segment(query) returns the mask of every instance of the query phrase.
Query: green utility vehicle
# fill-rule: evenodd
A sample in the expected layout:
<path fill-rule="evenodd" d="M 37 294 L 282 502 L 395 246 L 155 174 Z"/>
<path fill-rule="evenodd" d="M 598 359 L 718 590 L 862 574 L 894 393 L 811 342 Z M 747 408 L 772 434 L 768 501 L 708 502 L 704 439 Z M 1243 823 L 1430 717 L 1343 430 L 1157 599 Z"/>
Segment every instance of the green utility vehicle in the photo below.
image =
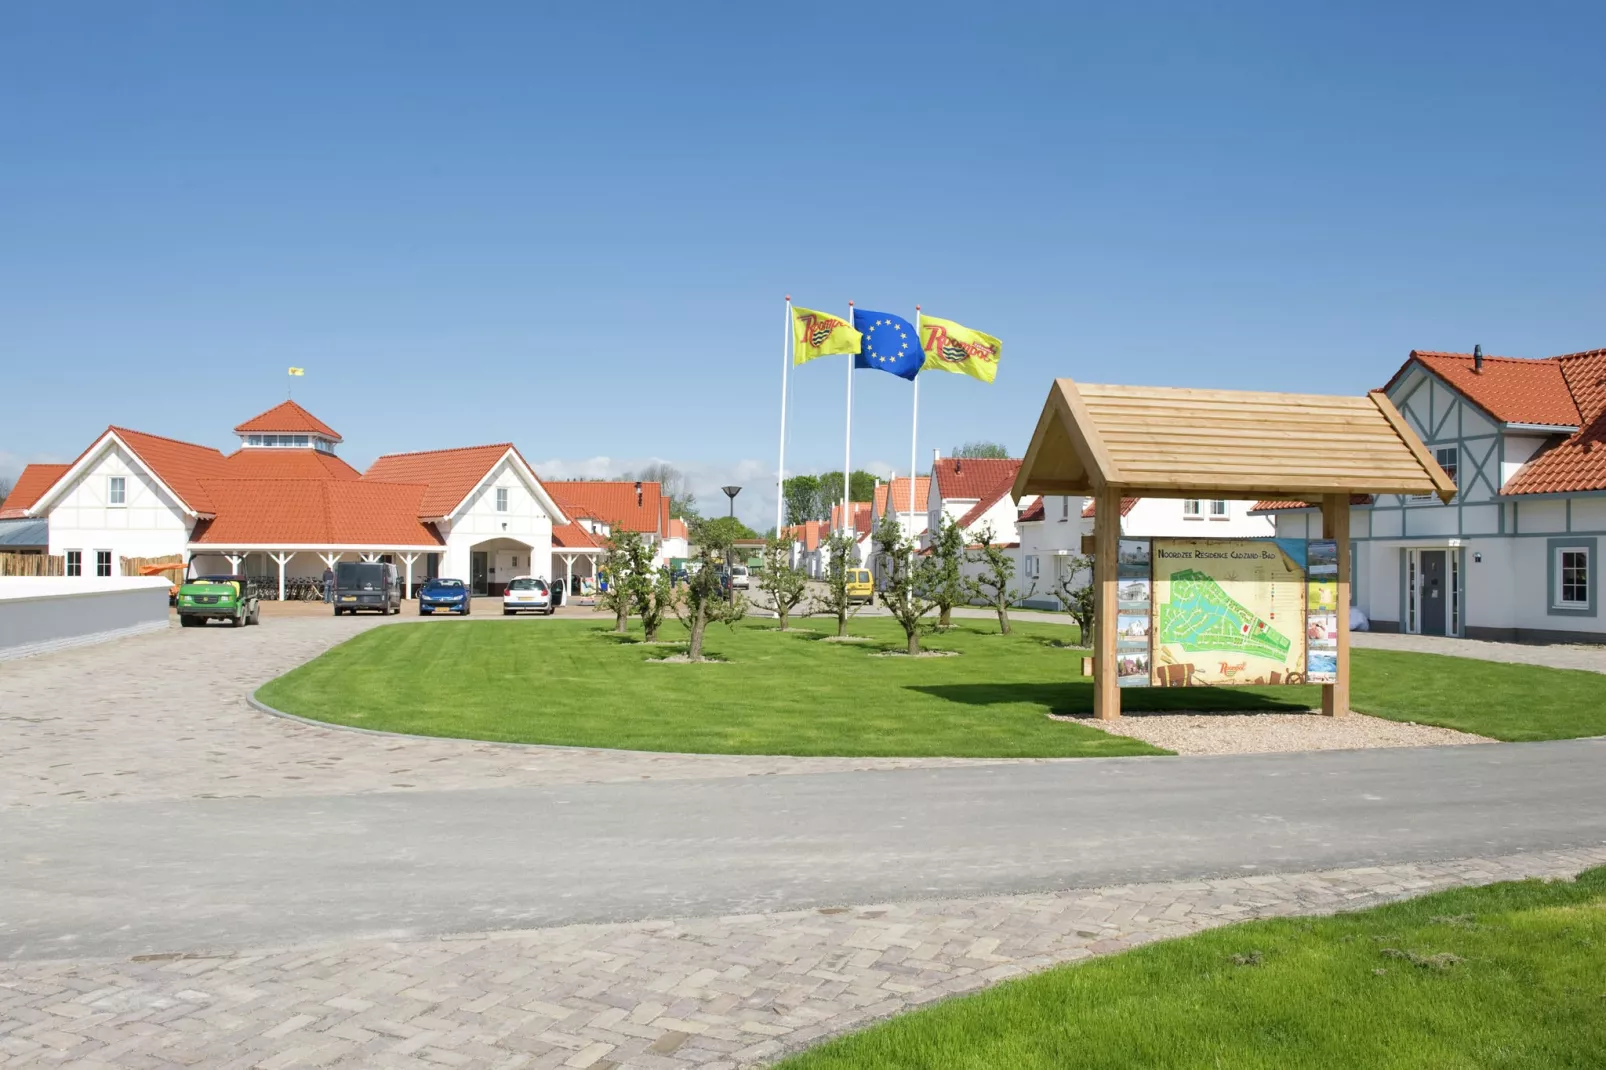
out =
<path fill-rule="evenodd" d="M 178 590 L 177 607 L 181 627 L 203 626 L 210 619 L 224 620 L 235 626 L 259 624 L 259 599 L 250 592 L 245 576 L 236 574 L 206 576 L 187 578 Z"/>

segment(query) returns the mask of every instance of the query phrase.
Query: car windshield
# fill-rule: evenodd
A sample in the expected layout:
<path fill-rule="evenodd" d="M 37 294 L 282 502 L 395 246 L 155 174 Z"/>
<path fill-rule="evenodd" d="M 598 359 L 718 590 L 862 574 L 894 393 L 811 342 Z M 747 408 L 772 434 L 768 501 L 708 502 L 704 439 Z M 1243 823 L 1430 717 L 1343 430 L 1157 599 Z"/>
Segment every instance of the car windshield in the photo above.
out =
<path fill-rule="evenodd" d="M 463 581 L 456 579 L 435 579 L 428 582 L 428 586 L 434 588 L 461 588 L 464 586 Z"/>
<path fill-rule="evenodd" d="M 738 565 L 732 567 L 732 574 L 738 576 L 744 576 L 748 574 L 747 568 L 743 566 Z"/>
<path fill-rule="evenodd" d="M 346 589 L 379 590 L 385 585 L 383 565 L 378 563 L 356 562 L 338 562 L 336 568 L 336 587 Z"/>
<path fill-rule="evenodd" d="M 539 579 L 529 578 L 511 580 L 509 587 L 510 590 L 533 591 L 545 591 L 547 588 L 545 582 Z"/>

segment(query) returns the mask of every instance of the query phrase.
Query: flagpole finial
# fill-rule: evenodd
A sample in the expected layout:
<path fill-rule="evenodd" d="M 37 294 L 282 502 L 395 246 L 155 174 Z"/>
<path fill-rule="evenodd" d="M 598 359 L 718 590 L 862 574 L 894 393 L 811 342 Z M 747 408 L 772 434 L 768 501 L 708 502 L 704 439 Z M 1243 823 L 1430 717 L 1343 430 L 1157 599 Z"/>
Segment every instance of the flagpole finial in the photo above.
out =
<path fill-rule="evenodd" d="M 791 298 L 789 293 L 785 295 L 785 300 L 790 303 Z"/>
<path fill-rule="evenodd" d="M 850 307 L 854 307 L 854 301 L 850 300 L 849 299 L 848 303 Z"/>
<path fill-rule="evenodd" d="M 916 307 L 918 313 L 921 309 L 921 305 L 917 304 Z"/>

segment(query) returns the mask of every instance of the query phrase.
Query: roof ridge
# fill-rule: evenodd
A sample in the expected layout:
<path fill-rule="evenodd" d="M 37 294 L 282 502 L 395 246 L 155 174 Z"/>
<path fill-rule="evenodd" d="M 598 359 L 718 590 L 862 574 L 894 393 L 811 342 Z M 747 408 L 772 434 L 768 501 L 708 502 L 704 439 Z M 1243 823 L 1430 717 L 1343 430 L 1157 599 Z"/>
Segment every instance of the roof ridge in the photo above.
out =
<path fill-rule="evenodd" d="M 1553 361 L 1559 358 L 1553 357 L 1524 357 L 1484 354 L 1482 358 L 1485 362 L 1495 361 L 1532 364 Z M 1413 350 L 1411 356 L 1420 357 L 1449 358 L 1471 360 L 1476 360 L 1476 354 L 1447 351 Z"/>
<path fill-rule="evenodd" d="M 215 447 L 141 431 L 137 429 L 115 425 L 108 425 L 107 431 L 123 434 L 133 434 L 166 442 L 214 452 L 221 457 L 226 456 Z"/>
<path fill-rule="evenodd" d="M 515 448 L 513 443 L 509 442 L 502 443 L 489 443 L 471 446 L 454 447 L 432 450 L 409 451 L 383 454 L 375 459 L 375 464 L 379 460 L 388 458 L 433 455 L 449 453 L 457 453 L 495 448 L 506 450 Z"/>

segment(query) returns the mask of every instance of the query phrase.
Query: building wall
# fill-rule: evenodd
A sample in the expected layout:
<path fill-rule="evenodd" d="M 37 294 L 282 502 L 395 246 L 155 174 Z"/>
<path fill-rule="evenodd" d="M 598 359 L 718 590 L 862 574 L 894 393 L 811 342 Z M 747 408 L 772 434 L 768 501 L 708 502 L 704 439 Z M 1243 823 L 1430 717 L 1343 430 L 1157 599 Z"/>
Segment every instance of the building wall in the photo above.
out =
<path fill-rule="evenodd" d="M 493 553 L 491 583 L 504 583 L 517 575 L 535 575 L 551 580 L 552 521 L 511 458 L 504 458 L 454 519 L 443 524 L 446 546 L 440 575 L 469 581 L 471 577 L 471 551 L 480 544 L 495 540 L 509 540 L 522 545 L 518 548 L 504 546 L 486 549 Z M 507 511 L 496 510 L 497 488 L 508 490 Z"/>
<path fill-rule="evenodd" d="M 168 581 L 154 577 L 111 578 L 5 577 L 0 578 L 0 661 L 169 628 Z"/>
<path fill-rule="evenodd" d="M 1126 537 L 1225 538 L 1270 538 L 1275 532 L 1275 525 L 1269 517 L 1250 515 L 1254 501 L 1226 500 L 1226 515 L 1221 517 L 1211 516 L 1211 499 L 1200 500 L 1201 516 L 1189 516 L 1184 513 L 1184 499 L 1140 498 L 1122 521 L 1122 535 Z"/>
<path fill-rule="evenodd" d="M 183 553 L 192 523 L 176 500 L 163 491 L 128 452 L 115 445 L 70 485 L 49 513 L 49 554 L 61 555 L 72 549 L 84 551 L 85 575 L 93 575 L 94 551 L 111 550 L 113 575 L 118 575 L 120 557 L 157 557 Z M 125 480 L 125 505 L 109 504 L 109 479 L 117 475 Z"/>

